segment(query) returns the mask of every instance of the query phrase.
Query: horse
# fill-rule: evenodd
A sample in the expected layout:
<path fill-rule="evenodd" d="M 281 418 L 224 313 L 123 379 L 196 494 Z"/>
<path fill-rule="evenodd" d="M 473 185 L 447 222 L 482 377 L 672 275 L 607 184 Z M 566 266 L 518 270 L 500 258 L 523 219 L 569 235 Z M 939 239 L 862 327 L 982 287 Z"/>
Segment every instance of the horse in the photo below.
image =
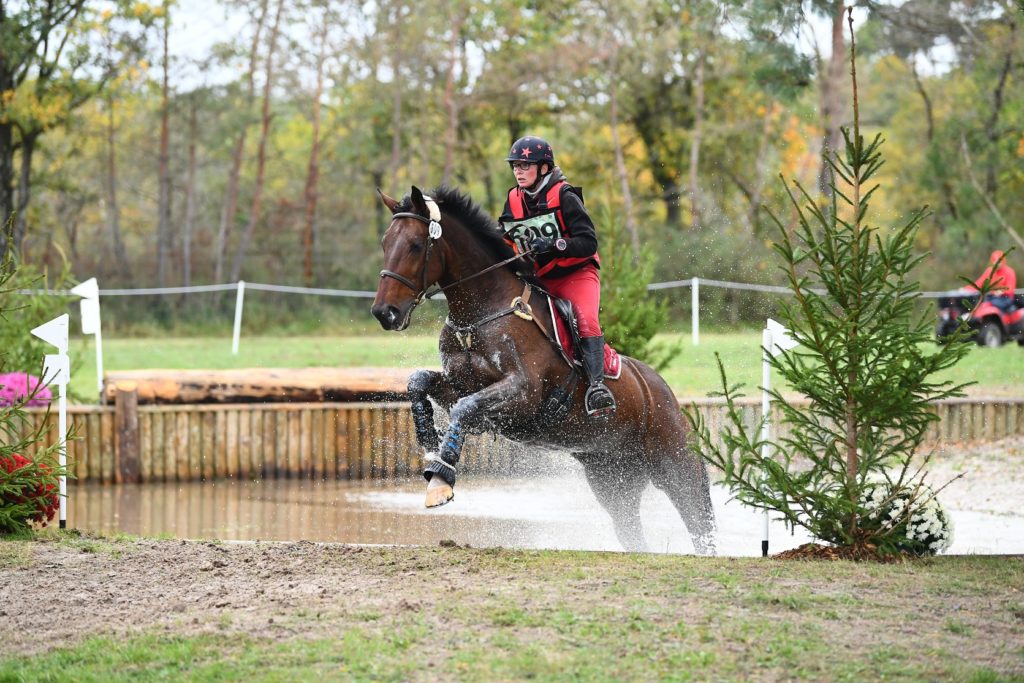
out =
<path fill-rule="evenodd" d="M 665 493 L 678 511 L 699 554 L 715 554 L 715 523 L 705 462 L 687 446 L 688 428 L 671 388 L 652 368 L 623 354 L 619 379 L 608 382 L 618 405 L 613 415 L 599 420 L 587 415 L 582 404 L 587 382 L 579 382 L 582 373 L 553 342 L 551 317 L 545 317 L 547 296 L 530 277 L 528 265 L 505 241 L 496 223 L 463 192 L 443 185 L 427 196 L 416 186 L 400 202 L 377 190 L 393 217 L 382 239 L 383 267 L 371 312 L 385 330 L 400 331 L 408 328 L 414 309 L 426 298 L 443 289 L 449 311 L 439 339 L 442 371 L 417 370 L 409 378 L 408 391 L 417 441 L 424 452 L 428 508 L 452 501 L 459 459 L 466 434 L 491 431 L 529 447 L 567 451 L 581 464 L 595 497 L 611 518 L 617 538 L 627 551 L 646 551 L 639 512 L 640 497 L 649 482 Z M 449 412 L 449 423 L 442 436 L 435 427 L 433 401 Z"/>

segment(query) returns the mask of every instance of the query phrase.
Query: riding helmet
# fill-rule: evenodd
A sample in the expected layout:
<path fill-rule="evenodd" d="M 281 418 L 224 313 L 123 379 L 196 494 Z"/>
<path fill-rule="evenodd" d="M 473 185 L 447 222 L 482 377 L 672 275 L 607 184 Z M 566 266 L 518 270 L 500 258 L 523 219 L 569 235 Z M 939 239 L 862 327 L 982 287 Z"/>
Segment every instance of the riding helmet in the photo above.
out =
<path fill-rule="evenodd" d="M 552 146 L 544 139 L 534 136 L 526 136 L 515 141 L 512 146 L 506 159 L 507 162 L 522 161 L 540 164 L 545 162 L 554 167 L 554 158 Z"/>

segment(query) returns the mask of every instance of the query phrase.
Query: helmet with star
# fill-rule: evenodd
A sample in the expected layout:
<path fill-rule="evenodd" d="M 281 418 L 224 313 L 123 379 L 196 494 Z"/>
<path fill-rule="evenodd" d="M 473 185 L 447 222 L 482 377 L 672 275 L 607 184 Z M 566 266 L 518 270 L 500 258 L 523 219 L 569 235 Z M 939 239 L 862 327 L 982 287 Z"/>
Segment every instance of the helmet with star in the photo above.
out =
<path fill-rule="evenodd" d="M 525 136 L 514 142 L 505 160 L 510 163 L 514 162 L 545 163 L 554 166 L 554 156 L 552 147 L 545 139 L 535 136 Z"/>

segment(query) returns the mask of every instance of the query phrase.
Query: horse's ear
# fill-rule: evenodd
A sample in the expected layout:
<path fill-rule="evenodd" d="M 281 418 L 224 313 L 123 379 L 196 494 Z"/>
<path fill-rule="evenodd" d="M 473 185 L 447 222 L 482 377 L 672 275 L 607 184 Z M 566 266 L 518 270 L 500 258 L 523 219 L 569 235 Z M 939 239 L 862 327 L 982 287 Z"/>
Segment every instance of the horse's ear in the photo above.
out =
<path fill-rule="evenodd" d="M 397 212 L 398 202 L 394 199 L 386 194 L 382 192 L 380 188 L 377 188 L 377 192 L 381 200 L 384 204 L 393 214 Z"/>
<path fill-rule="evenodd" d="M 420 189 L 416 186 L 412 186 L 411 191 L 411 199 L 414 207 L 417 212 L 423 215 L 429 215 L 429 210 L 424 199 L 424 197 Z"/>

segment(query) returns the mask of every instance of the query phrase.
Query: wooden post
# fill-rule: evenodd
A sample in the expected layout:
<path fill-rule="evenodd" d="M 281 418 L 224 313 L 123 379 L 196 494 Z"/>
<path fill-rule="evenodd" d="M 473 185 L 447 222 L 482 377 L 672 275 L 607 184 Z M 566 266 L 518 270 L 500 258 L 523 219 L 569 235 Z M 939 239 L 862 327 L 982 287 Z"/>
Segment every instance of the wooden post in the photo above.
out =
<path fill-rule="evenodd" d="M 117 384 L 115 403 L 116 443 L 118 462 L 117 480 L 123 482 L 136 483 L 141 482 L 139 422 L 137 385 L 133 382 L 127 381 Z"/>

